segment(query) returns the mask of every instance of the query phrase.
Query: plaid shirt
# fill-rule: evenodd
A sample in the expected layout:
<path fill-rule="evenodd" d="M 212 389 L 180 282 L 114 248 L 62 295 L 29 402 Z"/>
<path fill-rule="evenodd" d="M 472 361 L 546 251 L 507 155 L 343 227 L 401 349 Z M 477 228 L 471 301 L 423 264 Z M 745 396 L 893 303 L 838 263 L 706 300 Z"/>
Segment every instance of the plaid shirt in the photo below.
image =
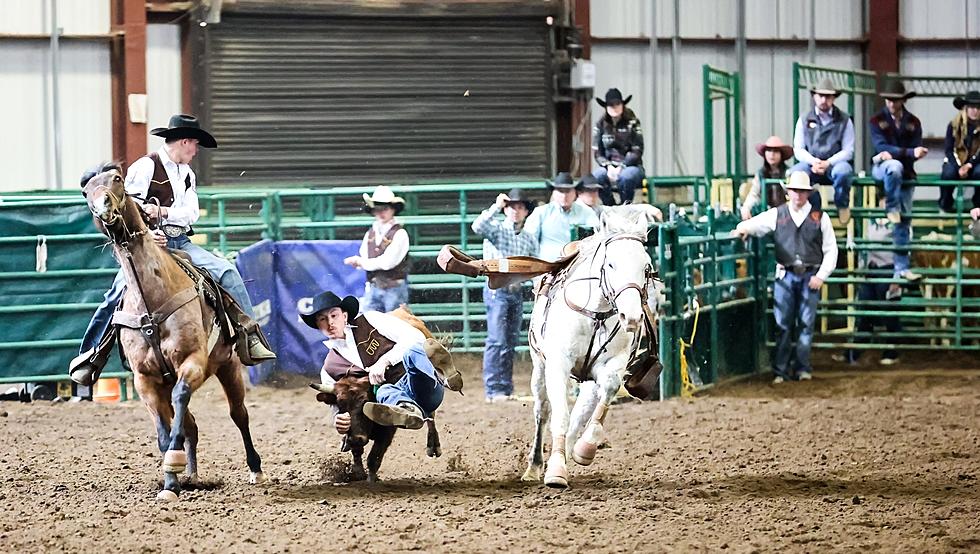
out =
<path fill-rule="evenodd" d="M 501 210 L 494 204 L 478 216 L 472 225 L 472 230 L 485 238 L 483 245 L 483 259 L 497 259 L 512 256 L 533 256 L 537 254 L 538 247 L 536 239 L 531 234 L 516 230 L 513 222 L 507 219 L 494 219 Z"/>

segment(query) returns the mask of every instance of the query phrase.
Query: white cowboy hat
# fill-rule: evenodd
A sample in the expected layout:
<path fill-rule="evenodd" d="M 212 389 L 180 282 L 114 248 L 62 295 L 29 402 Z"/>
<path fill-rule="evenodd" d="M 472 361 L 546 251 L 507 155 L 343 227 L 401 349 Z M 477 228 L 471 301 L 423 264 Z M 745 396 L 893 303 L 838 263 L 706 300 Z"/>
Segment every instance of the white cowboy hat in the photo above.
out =
<path fill-rule="evenodd" d="M 809 176 L 806 172 L 800 171 L 796 171 L 790 175 L 789 180 L 786 186 L 787 189 L 791 189 L 808 191 L 812 191 L 813 189 L 811 185 Z"/>
<path fill-rule="evenodd" d="M 369 212 L 377 205 L 389 205 L 393 207 L 396 213 L 401 212 L 404 207 L 405 199 L 395 196 L 389 187 L 384 185 L 378 185 L 371 196 L 363 193 L 364 207 L 365 211 Z"/>

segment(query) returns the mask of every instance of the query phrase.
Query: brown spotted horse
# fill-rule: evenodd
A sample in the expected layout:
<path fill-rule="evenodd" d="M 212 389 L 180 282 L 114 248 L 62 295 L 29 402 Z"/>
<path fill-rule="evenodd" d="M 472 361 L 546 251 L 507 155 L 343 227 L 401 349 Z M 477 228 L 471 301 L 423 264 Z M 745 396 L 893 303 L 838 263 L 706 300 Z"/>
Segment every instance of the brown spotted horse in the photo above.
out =
<path fill-rule="evenodd" d="M 163 501 L 176 501 L 181 489 L 178 475 L 186 470 L 191 482 L 197 479 L 198 426 L 188 407 L 193 393 L 212 375 L 217 376 L 229 403 L 231 417 L 242 435 L 252 484 L 264 482 L 260 457 L 253 444 L 249 428 L 249 419 L 244 400 L 245 392 L 240 361 L 215 289 L 208 287 L 192 266 L 155 243 L 142 211 L 135 201 L 126 195 L 120 168 L 114 167 L 97 174 L 83 188 L 83 194 L 100 230 L 109 237 L 114 253 L 124 272 L 127 287 L 122 306 L 113 316 L 113 324 L 118 327 L 120 344 L 133 371 L 135 388 L 154 420 L 163 461 L 163 488 L 156 497 Z"/>

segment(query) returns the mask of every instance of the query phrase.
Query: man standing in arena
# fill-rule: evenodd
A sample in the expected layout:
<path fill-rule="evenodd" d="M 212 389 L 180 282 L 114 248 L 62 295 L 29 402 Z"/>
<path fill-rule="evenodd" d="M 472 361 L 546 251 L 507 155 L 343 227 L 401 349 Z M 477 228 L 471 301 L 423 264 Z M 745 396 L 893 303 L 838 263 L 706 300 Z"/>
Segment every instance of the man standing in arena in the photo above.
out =
<path fill-rule="evenodd" d="M 574 234 L 577 226 L 597 227 L 600 221 L 592 209 L 575 202 L 577 190 L 569 173 L 560 171 L 554 181 L 548 183 L 548 187 L 551 191 L 551 199 L 549 203 L 535 209 L 527 219 L 524 226 L 524 232 L 534 238 L 538 245 L 538 257 L 547 261 L 554 261 L 560 258 L 563 247 L 576 238 Z"/>
<path fill-rule="evenodd" d="M 483 374 L 486 401 L 491 403 L 513 399 L 513 360 L 523 320 L 524 283 L 518 283 L 497 289 L 491 289 L 488 282 L 484 285 L 483 298 L 486 306 L 487 334 L 483 359 Z M 479 215 L 472 225 L 473 231 L 483 236 L 483 259 L 498 259 L 513 256 L 534 256 L 537 251 L 537 240 L 522 228 L 526 218 L 534 207 L 521 190 L 514 188 L 508 194 L 500 193 L 494 204 Z M 495 217 L 502 209 L 505 217 L 501 219 Z"/>
<path fill-rule="evenodd" d="M 365 310 L 389 312 L 408 302 L 409 238 L 408 233 L 394 217 L 404 209 L 404 200 L 394 195 L 389 187 L 381 185 L 376 188 L 371 196 L 363 195 L 365 212 L 373 214 L 375 220 L 363 239 L 358 255 L 346 258 L 343 263 L 367 272 L 367 279 L 364 296 L 362 300 Z"/>
<path fill-rule="evenodd" d="M 813 370 L 810 359 L 810 353 L 817 306 L 821 288 L 836 266 L 838 251 L 835 235 L 828 215 L 809 202 L 812 189 L 807 174 L 801 171 L 791 174 L 787 187 L 789 202 L 777 208 L 772 208 L 750 219 L 739 223 L 733 234 L 745 238 L 773 233 L 777 264 L 774 288 L 774 306 L 777 336 L 775 353 L 773 357 L 774 385 L 794 377 L 799 380 L 811 380 Z M 799 334 L 794 350 L 793 345 L 794 331 Z"/>
<path fill-rule="evenodd" d="M 854 153 L 855 134 L 853 122 L 848 114 L 833 105 L 840 93 L 829 79 L 825 79 L 811 90 L 814 108 L 801 115 L 796 124 L 794 136 L 794 152 L 798 163 L 789 170 L 790 174 L 799 171 L 806 172 L 812 184 L 834 185 L 834 204 L 838 211 L 838 220 L 845 225 L 850 219 L 850 192 L 854 177 L 854 171 L 851 163 Z M 814 190 L 810 198 L 811 203 L 818 210 L 823 209 L 819 191 Z"/>

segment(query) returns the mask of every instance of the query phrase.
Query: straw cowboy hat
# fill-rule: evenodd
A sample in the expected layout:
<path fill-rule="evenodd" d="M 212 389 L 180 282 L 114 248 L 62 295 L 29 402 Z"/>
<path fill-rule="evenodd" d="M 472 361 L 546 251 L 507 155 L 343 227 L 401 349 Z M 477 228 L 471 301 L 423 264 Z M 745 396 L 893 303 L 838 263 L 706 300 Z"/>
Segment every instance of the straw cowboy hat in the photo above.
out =
<path fill-rule="evenodd" d="M 632 98 L 632 94 L 624 99 L 621 92 L 618 88 L 610 88 L 605 95 L 605 100 L 598 98 L 595 99 L 598 104 L 604 108 L 610 105 L 614 105 L 621 104 L 626 105 Z"/>
<path fill-rule="evenodd" d="M 377 206 L 390 206 L 394 208 L 396 214 L 400 213 L 404 208 L 405 202 L 403 198 L 395 196 L 389 187 L 380 184 L 369 197 L 366 193 L 362 195 L 365 203 L 363 208 L 365 212 L 370 213 Z"/>
<path fill-rule="evenodd" d="M 149 132 L 150 134 L 162 137 L 167 140 L 174 139 L 192 138 L 198 140 L 200 146 L 207 148 L 217 148 L 217 143 L 213 136 L 202 128 L 198 119 L 192 115 L 180 114 L 171 116 L 168 127 L 155 128 Z"/>
<path fill-rule="evenodd" d="M 550 190 L 558 189 L 559 190 L 565 191 L 578 188 L 568 172 L 559 172 L 556 176 L 554 180 L 547 182 L 547 185 Z"/>
<path fill-rule="evenodd" d="M 980 107 L 980 91 L 977 91 L 970 91 L 963 97 L 958 97 L 953 100 L 953 104 L 956 109 L 962 109 L 966 106 Z"/>
<path fill-rule="evenodd" d="M 773 135 L 768 138 L 764 143 L 759 143 L 754 147 L 759 155 L 764 157 L 766 150 L 779 150 L 782 155 L 782 159 L 784 162 L 793 156 L 794 151 L 792 146 L 784 143 L 780 137 Z"/>
<path fill-rule="evenodd" d="M 820 94 L 826 96 L 838 96 L 842 93 L 837 89 L 829 78 L 825 78 L 810 89 L 810 94 Z"/>
<path fill-rule="evenodd" d="M 883 89 L 879 94 L 880 97 L 893 100 L 906 100 L 917 95 L 917 93 L 913 91 L 909 91 L 907 92 L 902 82 L 893 80 L 886 83 Z"/>
<path fill-rule="evenodd" d="M 505 202 L 508 204 L 513 203 L 518 203 L 523 204 L 528 212 L 530 212 L 534 209 L 535 205 L 532 201 L 528 199 L 523 190 L 518 188 L 513 188 L 507 193 Z"/>
<path fill-rule="evenodd" d="M 787 190 L 791 189 L 805 191 L 812 191 L 813 189 L 810 183 L 809 175 L 803 171 L 796 171 L 790 175 L 786 188 Z"/>
<path fill-rule="evenodd" d="M 357 315 L 359 308 L 359 302 L 357 298 L 353 296 L 347 296 L 342 299 L 329 290 L 318 294 L 313 298 L 312 305 L 312 311 L 307 314 L 300 314 L 301 319 L 310 327 L 314 329 L 318 329 L 316 322 L 316 316 L 319 312 L 336 307 L 341 308 L 348 316 L 348 322 L 352 322 Z"/>

